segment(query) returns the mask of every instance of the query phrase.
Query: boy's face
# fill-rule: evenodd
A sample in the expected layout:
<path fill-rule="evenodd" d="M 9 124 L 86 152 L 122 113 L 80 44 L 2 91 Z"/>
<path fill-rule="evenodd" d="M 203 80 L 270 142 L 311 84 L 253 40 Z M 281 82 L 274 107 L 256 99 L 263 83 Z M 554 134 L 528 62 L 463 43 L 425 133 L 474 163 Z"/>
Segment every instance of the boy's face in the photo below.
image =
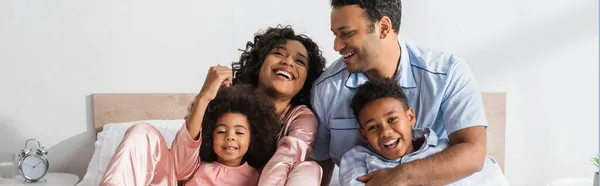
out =
<path fill-rule="evenodd" d="M 239 166 L 244 156 L 248 150 L 248 148 L 250 141 L 250 127 L 248 119 L 245 115 L 237 113 L 226 113 L 217 120 L 217 126 L 213 132 L 213 149 L 218 157 L 218 162 L 228 166 Z"/>
<path fill-rule="evenodd" d="M 376 153 L 388 159 L 398 159 L 413 151 L 412 142 L 412 136 L 411 129 L 416 121 L 412 108 L 406 109 L 400 101 L 394 98 L 380 98 L 368 103 L 360 110 L 359 117 L 359 122 L 361 125 L 359 131 L 361 135 L 370 145 Z"/>

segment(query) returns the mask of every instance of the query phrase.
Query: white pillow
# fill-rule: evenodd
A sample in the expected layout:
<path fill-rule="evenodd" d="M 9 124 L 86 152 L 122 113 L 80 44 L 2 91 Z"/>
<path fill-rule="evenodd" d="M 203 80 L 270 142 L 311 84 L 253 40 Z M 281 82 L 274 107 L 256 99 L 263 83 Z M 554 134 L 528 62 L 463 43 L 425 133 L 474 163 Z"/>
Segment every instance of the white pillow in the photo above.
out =
<path fill-rule="evenodd" d="M 95 150 L 92 158 L 88 166 L 86 174 L 78 186 L 94 185 L 95 186 L 99 185 L 99 183 L 114 153 L 122 140 L 127 129 L 131 126 L 138 123 L 144 122 L 148 123 L 158 129 L 158 130 L 163 136 L 169 148 L 170 148 L 176 134 L 184 122 L 181 118 L 180 120 L 147 120 L 130 122 L 106 124 L 101 132 L 97 134 L 97 139 L 95 143 Z"/>

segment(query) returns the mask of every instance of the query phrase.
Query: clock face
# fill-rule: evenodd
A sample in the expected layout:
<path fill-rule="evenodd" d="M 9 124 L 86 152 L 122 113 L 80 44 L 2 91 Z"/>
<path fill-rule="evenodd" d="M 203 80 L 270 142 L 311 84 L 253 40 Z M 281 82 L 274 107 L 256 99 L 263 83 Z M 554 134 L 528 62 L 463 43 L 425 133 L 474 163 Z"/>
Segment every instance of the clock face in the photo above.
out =
<path fill-rule="evenodd" d="M 25 158 L 22 163 L 21 168 L 23 173 L 26 178 L 33 180 L 37 180 L 43 177 L 47 171 L 48 165 L 46 160 L 40 156 L 34 155 L 30 155 Z"/>

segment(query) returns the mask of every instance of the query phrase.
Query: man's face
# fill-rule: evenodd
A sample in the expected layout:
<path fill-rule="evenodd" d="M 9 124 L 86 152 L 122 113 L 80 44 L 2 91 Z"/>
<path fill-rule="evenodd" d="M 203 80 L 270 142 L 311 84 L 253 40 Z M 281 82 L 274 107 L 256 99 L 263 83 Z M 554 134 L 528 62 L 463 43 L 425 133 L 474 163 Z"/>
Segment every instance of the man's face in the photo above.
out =
<path fill-rule="evenodd" d="M 378 46 L 380 41 L 378 24 L 374 22 L 374 29 L 371 31 L 371 22 L 366 15 L 364 10 L 357 5 L 346 5 L 346 6 L 333 7 L 331 14 L 331 31 L 335 34 L 334 46 L 334 50 L 340 53 L 344 58 L 347 70 L 352 73 L 358 73 L 367 71 L 374 68 L 378 54 Z"/>

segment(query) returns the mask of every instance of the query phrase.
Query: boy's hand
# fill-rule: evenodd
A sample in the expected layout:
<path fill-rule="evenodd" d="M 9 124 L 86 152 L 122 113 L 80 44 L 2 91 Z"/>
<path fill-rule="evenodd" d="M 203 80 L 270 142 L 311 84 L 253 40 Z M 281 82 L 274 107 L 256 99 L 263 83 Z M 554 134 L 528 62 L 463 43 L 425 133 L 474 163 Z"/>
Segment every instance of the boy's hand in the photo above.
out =
<path fill-rule="evenodd" d="M 382 185 L 397 186 L 407 186 L 407 184 L 402 181 L 399 177 L 398 173 L 395 169 L 391 168 L 393 169 L 382 169 L 371 172 L 357 178 L 360 181 L 366 183 L 366 186 L 378 186 Z"/>

